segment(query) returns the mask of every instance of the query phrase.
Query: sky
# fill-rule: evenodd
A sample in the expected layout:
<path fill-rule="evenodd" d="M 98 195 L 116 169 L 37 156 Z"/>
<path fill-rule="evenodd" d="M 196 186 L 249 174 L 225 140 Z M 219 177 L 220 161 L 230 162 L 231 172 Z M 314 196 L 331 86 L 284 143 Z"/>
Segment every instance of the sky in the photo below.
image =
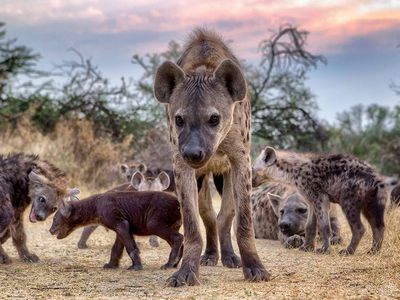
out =
<path fill-rule="evenodd" d="M 204 26 L 215 30 L 228 40 L 233 40 L 231 47 L 238 57 L 257 64 L 260 56 L 258 49 L 259 42 L 268 37 L 283 24 L 291 24 L 310 32 L 307 46 L 312 53 L 325 55 L 328 65 L 322 65 L 310 72 L 307 84 L 315 95 L 320 109 L 318 116 L 332 122 L 338 113 L 357 104 L 377 103 L 390 106 L 400 103 L 400 98 L 389 87 L 391 82 L 400 82 L 400 0 L 334 0 L 273 0 L 269 1 L 245 0 L 241 1 L 229 0 L 175 1 L 141 0 L 128 1 L 119 0 L 0 0 L 0 22 L 5 22 L 8 36 L 17 38 L 19 43 L 29 46 L 42 55 L 39 67 L 48 69 L 55 64 L 75 58 L 68 48 L 75 48 L 99 66 L 105 76 L 115 81 L 121 77 L 138 76 L 139 71 L 131 62 L 132 55 L 165 51 L 169 41 L 174 40 L 182 44 L 192 29 L 197 26 Z"/>

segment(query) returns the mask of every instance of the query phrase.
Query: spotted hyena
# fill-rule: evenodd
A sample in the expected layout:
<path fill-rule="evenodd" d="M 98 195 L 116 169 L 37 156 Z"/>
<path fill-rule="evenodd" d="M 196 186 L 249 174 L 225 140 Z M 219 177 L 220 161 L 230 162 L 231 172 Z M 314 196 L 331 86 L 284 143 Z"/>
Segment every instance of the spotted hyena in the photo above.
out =
<path fill-rule="evenodd" d="M 67 189 L 66 174 L 47 161 L 41 160 L 35 155 L 27 155 L 20 153 L 0 156 L 0 240 L 2 244 L 11 236 L 19 255 L 22 260 L 30 262 L 36 262 L 40 259 L 34 254 L 29 251 L 26 245 L 26 235 L 23 226 L 22 216 L 27 207 L 32 204 L 31 210 L 29 216 L 29 220 L 34 223 L 38 221 L 43 221 L 50 215 L 55 212 L 64 198 L 75 195 L 78 191 L 74 189 L 72 190 Z M 0 244 L 0 263 L 8 263 L 11 261 Z"/>
<path fill-rule="evenodd" d="M 200 259 L 203 243 L 199 228 L 199 205 L 208 232 L 214 235 L 207 235 L 207 243 L 211 242 L 213 255 L 217 246 L 215 238 L 217 231 L 220 239 L 222 256 L 235 255 L 229 244 L 231 240 L 230 231 L 233 217 L 235 211 L 237 222 L 236 231 L 242 266 L 245 279 L 253 281 L 265 280 L 270 277 L 261 262 L 256 251 L 250 204 L 251 181 L 250 144 L 251 110 L 246 81 L 237 58 L 233 55 L 226 43 L 215 33 L 207 30 L 197 29 L 191 35 L 177 64 L 170 61 L 164 62 L 158 69 L 155 76 L 154 93 L 157 100 L 167 105 L 167 112 L 173 155 L 173 166 L 175 174 L 177 193 L 181 206 L 184 229 L 184 251 L 181 268 L 168 279 L 168 286 L 194 285 L 199 283 L 198 279 Z M 196 177 L 202 174 L 206 175 L 211 173 L 223 176 L 222 210 L 226 211 L 218 221 L 218 226 L 208 200 L 198 202 L 198 197 Z"/>
<path fill-rule="evenodd" d="M 270 183 L 254 190 L 252 196 L 252 202 L 254 226 L 256 238 L 278 240 L 287 248 L 298 248 L 304 244 L 305 227 L 307 220 L 309 208 L 308 204 L 298 192 L 292 187 L 274 183 Z M 332 207 L 330 213 L 330 222 L 332 230 L 331 244 L 340 244 L 341 242 L 339 223 L 336 214 L 336 210 Z"/>
<path fill-rule="evenodd" d="M 135 171 L 130 177 L 130 182 L 116 187 L 115 187 L 107 192 L 130 191 L 163 191 L 167 190 L 170 186 L 171 181 L 169 176 L 165 171 L 160 172 L 157 176 L 153 177 L 143 175 L 140 171 Z M 91 225 L 84 227 L 78 243 L 78 249 L 84 249 L 88 248 L 87 241 L 91 234 L 96 230 L 99 225 Z M 149 241 L 150 245 L 154 247 L 158 247 L 159 245 L 158 240 L 156 236 L 150 236 Z"/>
<path fill-rule="evenodd" d="M 341 206 L 351 228 L 352 238 L 347 248 L 340 251 L 341 254 L 353 254 L 357 247 L 365 231 L 360 217 L 361 211 L 367 219 L 372 229 L 373 235 L 373 243 L 369 253 L 380 251 L 384 235 L 385 185 L 380 175 L 368 164 L 350 155 L 332 154 L 304 154 L 287 151 L 279 151 L 267 146 L 261 153 L 254 164 L 253 177 L 253 182 L 261 182 L 265 180 L 282 181 L 294 185 L 301 195 L 309 202 L 315 213 L 309 215 L 305 232 L 305 241 L 301 249 L 308 251 L 314 250 L 314 244 L 316 233 L 316 223 L 318 228 L 323 245 L 316 252 L 325 253 L 329 251 L 331 229 L 329 222 L 329 210 L 330 202 L 337 203 Z"/>

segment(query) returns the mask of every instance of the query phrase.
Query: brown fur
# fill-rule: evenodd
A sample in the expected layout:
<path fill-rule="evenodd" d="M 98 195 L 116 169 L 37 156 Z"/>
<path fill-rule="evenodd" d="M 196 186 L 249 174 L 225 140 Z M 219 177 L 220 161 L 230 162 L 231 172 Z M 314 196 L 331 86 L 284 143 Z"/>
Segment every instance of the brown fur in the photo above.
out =
<path fill-rule="evenodd" d="M 395 186 L 391 192 L 390 197 L 391 201 L 391 205 L 394 206 L 399 206 L 400 204 L 400 184 L 396 186 Z"/>
<path fill-rule="evenodd" d="M 109 193 L 123 191 L 169 191 L 172 181 L 166 172 L 161 172 L 154 177 L 145 176 L 140 172 L 136 170 L 129 178 L 129 182 L 115 187 L 107 192 Z M 99 225 L 91 225 L 85 227 L 78 242 L 78 249 L 84 249 L 88 248 L 87 241 L 92 233 L 94 232 Z M 156 236 L 150 236 L 149 241 L 150 245 L 158 248 L 159 244 Z M 147 172 L 144 164 L 142 169 Z M 137 167 L 135 164 L 135 170 Z"/>
<path fill-rule="evenodd" d="M 373 242 L 370 253 L 374 253 L 380 250 L 382 244 L 384 232 L 385 184 L 381 178 L 370 165 L 349 155 L 331 154 L 303 154 L 286 151 L 277 151 L 270 147 L 266 147 L 255 161 L 253 175 L 254 182 L 260 182 L 267 180 L 286 182 L 295 186 L 299 192 L 312 206 L 316 214 L 310 214 L 307 222 L 303 250 L 309 251 L 313 250 L 317 223 L 323 245 L 317 252 L 324 253 L 329 251 L 331 229 L 329 223 L 329 202 L 339 203 L 343 210 L 352 230 L 352 240 L 346 249 L 342 250 L 340 254 L 353 254 L 357 247 L 365 231 L 360 218 L 360 212 L 364 214 L 371 226 L 373 234 Z"/>
<path fill-rule="evenodd" d="M 38 156 L 19 153 L 20 154 L 10 154 L 6 156 L 0 156 L 0 237 L 1 243 L 4 243 L 10 235 L 21 259 L 31 262 L 36 262 L 39 260 L 37 256 L 29 251 L 26 245 L 26 235 L 23 226 L 22 215 L 26 208 L 32 203 L 30 218 L 31 222 L 41 221 L 44 220 L 57 209 L 57 207 L 68 194 L 65 173 L 60 170 L 48 162 L 40 160 Z M 10 259 L 0 244 L 0 263 L 9 263 Z"/>
<path fill-rule="evenodd" d="M 143 192 L 127 191 L 125 192 L 117 192 L 98 194 L 79 201 L 73 201 L 68 203 L 57 212 L 54 218 L 50 231 L 53 235 L 57 234 L 57 239 L 62 239 L 66 237 L 74 230 L 79 227 L 91 224 L 100 224 L 116 232 L 117 236 L 113 246 L 109 263 L 105 264 L 103 268 L 113 268 L 118 267 L 124 246 L 132 261 L 132 266 L 128 269 L 138 270 L 142 269 L 142 266 L 138 248 L 132 235 L 156 235 L 167 241 L 171 247 L 171 252 L 167 263 L 160 268 L 164 269 L 176 267 L 181 257 L 182 251 L 182 244 L 183 238 L 179 231 L 181 224 L 180 208 L 176 197 L 164 192 Z"/>
<path fill-rule="evenodd" d="M 238 60 L 220 37 L 211 31 L 196 29 L 192 34 L 184 47 L 184 51 L 177 63 L 165 62 L 158 69 L 155 77 L 154 94 L 159 102 L 168 104 L 167 111 L 177 192 L 182 211 L 185 245 L 182 266 L 168 281 L 168 286 L 194 285 L 199 283 L 198 279 L 199 265 L 203 242 L 200 234 L 198 212 L 200 207 L 200 213 L 206 226 L 207 242 L 205 253 L 201 259 L 202 264 L 215 264 L 218 259 L 218 249 L 217 236 L 219 236 L 223 264 L 232 267 L 242 266 L 245 279 L 252 281 L 268 280 L 269 275 L 263 266 L 256 252 L 250 205 L 251 181 L 250 144 L 251 109 L 246 83 Z M 199 198 L 195 179 L 202 175 L 207 176 L 211 173 L 223 175 L 223 190 L 221 210 L 217 218 L 211 207 L 211 199 L 207 195 Z M 237 221 L 236 235 L 242 262 L 238 260 L 231 245 L 230 228 L 236 211 Z"/>

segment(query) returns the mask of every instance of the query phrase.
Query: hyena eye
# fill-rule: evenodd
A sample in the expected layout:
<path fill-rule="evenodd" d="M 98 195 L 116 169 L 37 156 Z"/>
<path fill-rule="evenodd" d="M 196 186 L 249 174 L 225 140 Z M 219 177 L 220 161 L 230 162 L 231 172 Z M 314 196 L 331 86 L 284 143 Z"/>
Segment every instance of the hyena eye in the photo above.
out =
<path fill-rule="evenodd" d="M 215 114 L 211 116 L 208 122 L 210 126 L 214 127 L 218 125 L 220 122 L 220 116 Z"/>
<path fill-rule="evenodd" d="M 180 116 L 176 116 L 175 119 L 175 123 L 177 127 L 183 127 L 184 125 L 184 121 L 182 117 Z"/>
<path fill-rule="evenodd" d="M 39 196 L 38 201 L 41 203 L 45 203 L 46 201 L 46 200 L 43 196 Z"/>
<path fill-rule="evenodd" d="M 57 207 L 53 207 L 52 210 L 53 214 L 57 209 Z"/>
<path fill-rule="evenodd" d="M 307 209 L 303 208 L 300 208 L 296 209 L 296 212 L 300 214 L 305 214 L 307 211 Z"/>
<path fill-rule="evenodd" d="M 284 214 L 284 210 L 280 210 L 280 214 L 283 215 Z"/>

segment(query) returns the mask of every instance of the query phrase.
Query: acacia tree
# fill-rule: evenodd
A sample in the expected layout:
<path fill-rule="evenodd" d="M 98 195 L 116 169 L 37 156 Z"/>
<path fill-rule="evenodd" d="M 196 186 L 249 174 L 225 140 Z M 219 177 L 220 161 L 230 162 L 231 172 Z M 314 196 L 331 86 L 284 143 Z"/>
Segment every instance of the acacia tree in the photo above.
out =
<path fill-rule="evenodd" d="M 322 56 L 313 54 L 306 50 L 306 44 L 308 32 L 286 24 L 269 38 L 262 41 L 259 46 L 261 54 L 261 63 L 257 66 L 247 66 L 247 75 L 252 101 L 253 129 L 254 135 L 274 145 L 285 148 L 294 148 L 304 150 L 324 149 L 328 138 L 328 134 L 323 125 L 316 116 L 317 105 L 310 88 L 305 85 L 307 74 L 311 68 L 315 68 L 320 63 L 326 63 L 326 59 Z"/>

